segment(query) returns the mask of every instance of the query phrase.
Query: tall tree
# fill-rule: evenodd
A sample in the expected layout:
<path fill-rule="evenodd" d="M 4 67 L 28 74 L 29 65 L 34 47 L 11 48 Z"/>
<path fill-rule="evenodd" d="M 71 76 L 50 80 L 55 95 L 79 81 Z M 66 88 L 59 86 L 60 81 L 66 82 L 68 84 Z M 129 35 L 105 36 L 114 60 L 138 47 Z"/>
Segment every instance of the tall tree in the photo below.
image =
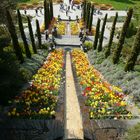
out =
<path fill-rule="evenodd" d="M 46 0 L 44 0 L 44 18 L 45 30 L 48 29 L 48 24 L 47 11 L 47 4 Z"/>
<path fill-rule="evenodd" d="M 50 5 L 48 1 L 46 6 L 47 6 L 46 12 L 47 11 L 48 24 L 48 29 L 49 27 L 49 25 L 51 21 L 51 19 L 50 14 L 51 16 L 50 11 Z"/>
<path fill-rule="evenodd" d="M 31 41 L 32 42 L 32 46 L 34 53 L 37 53 L 37 51 L 35 43 L 34 36 L 32 28 L 31 22 L 29 17 L 27 17 L 28 23 L 29 32 Z"/>
<path fill-rule="evenodd" d="M 116 15 L 113 22 L 110 34 L 110 37 L 109 42 L 107 48 L 105 52 L 105 58 L 106 58 L 110 55 L 111 47 L 113 41 L 115 30 L 116 22 L 117 24 L 118 13 L 116 11 Z"/>
<path fill-rule="evenodd" d="M 97 23 L 96 28 L 96 32 L 94 41 L 93 45 L 93 49 L 96 50 L 98 42 L 99 35 L 100 31 L 100 21 L 99 17 Z"/>
<path fill-rule="evenodd" d="M 104 18 L 103 25 L 102 24 L 101 34 L 99 39 L 98 52 L 102 51 L 102 46 L 104 34 L 106 22 L 107 20 L 107 13 Z"/>
<path fill-rule="evenodd" d="M 7 19 L 5 15 L 6 15 L 6 10 L 9 10 L 10 12 L 12 12 L 12 10 L 16 8 L 16 1 L 15 0 L 2 0 L 0 1 L 0 24 L 6 24 L 7 21 Z M 5 9 L 7 9 L 5 10 Z"/>
<path fill-rule="evenodd" d="M 54 15 L 53 14 L 53 4 L 52 0 L 50 0 L 50 16 L 52 21 Z"/>
<path fill-rule="evenodd" d="M 89 27 L 88 26 L 89 29 L 89 33 L 92 29 L 92 26 L 93 18 L 94 6 L 94 4 L 91 8 L 91 12 L 90 16 Z"/>
<path fill-rule="evenodd" d="M 86 19 L 86 11 L 87 7 L 86 9 L 87 5 L 87 4 L 86 0 L 84 1 L 83 10 L 83 18 L 85 23 Z"/>
<path fill-rule="evenodd" d="M 134 42 L 133 48 L 130 56 L 127 62 L 125 67 L 125 71 L 135 70 L 134 69 L 134 67 L 138 56 L 140 52 L 140 26 L 139 28 L 136 35 Z"/>
<path fill-rule="evenodd" d="M 119 60 L 123 46 L 125 39 L 127 31 L 128 28 L 132 17 L 133 11 L 133 10 L 134 9 L 130 8 L 127 14 L 127 16 L 123 26 L 119 40 L 118 45 L 113 55 L 113 63 L 115 64 L 119 62 Z"/>
<path fill-rule="evenodd" d="M 19 10 L 17 10 L 18 20 L 19 27 L 21 35 L 23 41 L 26 54 L 27 57 L 30 58 L 31 58 L 31 53 L 29 49 L 28 42 L 27 44 L 26 36 L 24 30 L 23 23 L 22 22 L 22 18 Z"/>
<path fill-rule="evenodd" d="M 19 45 L 18 38 L 16 33 L 15 26 L 14 26 L 12 18 L 9 11 L 8 10 L 6 11 L 7 23 L 8 29 L 10 33 L 12 40 L 13 45 L 15 52 L 16 55 L 19 61 L 22 63 L 24 62 L 24 60 L 21 49 Z"/>
<path fill-rule="evenodd" d="M 91 3 L 89 2 L 87 5 L 87 9 L 86 22 L 86 28 L 88 29 L 89 20 L 90 16 L 91 7 Z"/>
<path fill-rule="evenodd" d="M 38 47 L 41 48 L 42 44 L 41 37 L 40 28 L 38 20 L 36 18 L 36 27 L 37 33 L 38 43 Z"/>

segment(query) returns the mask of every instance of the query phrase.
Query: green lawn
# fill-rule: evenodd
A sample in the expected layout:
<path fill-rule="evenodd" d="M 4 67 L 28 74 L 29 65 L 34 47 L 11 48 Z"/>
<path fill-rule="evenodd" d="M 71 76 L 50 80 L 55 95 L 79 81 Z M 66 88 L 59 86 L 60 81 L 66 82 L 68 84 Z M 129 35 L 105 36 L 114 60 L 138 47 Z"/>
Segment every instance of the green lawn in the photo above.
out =
<path fill-rule="evenodd" d="M 42 1 L 43 0 L 17 0 L 18 3 L 34 3 Z"/>
<path fill-rule="evenodd" d="M 96 2 L 102 4 L 111 4 L 115 9 L 122 10 L 126 10 L 126 8 L 130 7 L 139 6 L 140 8 L 140 0 L 92 0 L 90 1 Z"/>

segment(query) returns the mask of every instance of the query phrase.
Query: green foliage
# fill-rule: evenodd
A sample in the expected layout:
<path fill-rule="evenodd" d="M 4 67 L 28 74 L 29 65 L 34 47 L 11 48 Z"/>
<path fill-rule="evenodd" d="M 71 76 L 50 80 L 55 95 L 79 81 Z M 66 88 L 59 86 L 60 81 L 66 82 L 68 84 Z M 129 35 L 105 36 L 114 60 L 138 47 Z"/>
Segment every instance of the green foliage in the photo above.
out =
<path fill-rule="evenodd" d="M 0 80 L 1 78 L 0 83 L 0 104 L 6 104 L 8 100 L 16 95 L 18 91 L 18 89 L 21 83 L 20 77 L 21 77 L 20 73 L 18 72 L 19 64 L 17 60 L 16 59 L 15 54 L 11 52 L 9 52 L 11 53 L 3 51 L 5 52 L 0 53 Z"/>
<path fill-rule="evenodd" d="M 127 31 L 126 37 L 129 38 L 136 34 L 137 30 L 137 29 L 133 22 L 131 22 Z"/>
<path fill-rule="evenodd" d="M 19 42 L 19 45 L 22 51 L 22 53 L 24 56 L 25 58 L 26 54 L 26 51 L 23 43 L 21 42 Z M 28 45 L 30 52 L 32 55 L 34 52 L 32 46 L 33 45 Z"/>
<path fill-rule="evenodd" d="M 27 44 L 26 36 L 24 30 L 23 23 L 22 22 L 22 18 L 19 10 L 17 10 L 18 20 L 19 27 L 22 39 L 24 44 L 26 55 L 28 58 L 31 58 L 31 53 L 29 49 L 28 42 Z"/>
<path fill-rule="evenodd" d="M 93 16 L 94 6 L 91 6 L 91 11 L 89 23 L 89 28 L 88 26 L 90 32 L 92 28 Z"/>
<path fill-rule="evenodd" d="M 110 34 L 110 37 L 109 42 L 107 48 L 105 52 L 105 58 L 106 58 L 110 55 L 111 47 L 112 44 L 115 31 L 115 28 L 118 16 L 118 14 L 117 12 L 113 22 L 112 27 Z"/>
<path fill-rule="evenodd" d="M 139 91 L 140 84 L 139 79 L 140 81 L 140 73 L 137 71 L 133 71 L 125 72 L 124 69 L 124 63 L 120 63 L 117 65 L 113 65 L 111 61 L 111 56 L 110 56 L 106 59 L 104 59 L 104 53 L 103 51 L 101 52 L 100 53 L 95 50 L 94 51 L 92 50 L 93 51 L 88 51 L 88 57 L 91 63 L 92 64 L 93 64 L 96 69 L 100 71 L 106 80 L 110 83 L 116 86 L 120 86 L 125 94 L 129 94 L 133 96 L 133 100 L 134 100 L 139 103 L 140 101 L 140 89 Z"/>
<path fill-rule="evenodd" d="M 124 136 L 124 140 L 139 140 L 140 136 L 140 123 L 139 123 L 134 126 L 128 129 L 128 130 L 125 137 Z"/>
<path fill-rule="evenodd" d="M 119 22 L 124 22 L 125 20 L 125 16 L 118 16 L 117 20 L 117 24 Z M 108 22 L 113 22 L 114 20 L 114 16 L 112 16 L 108 18 L 107 21 Z"/>
<path fill-rule="evenodd" d="M 21 48 L 20 50 L 18 39 L 16 33 L 15 27 L 13 23 L 12 18 L 9 11 L 6 11 L 7 22 L 7 26 L 11 36 L 14 49 L 14 50 L 19 61 L 22 63 L 24 62 L 24 59 L 22 55 Z"/>
<path fill-rule="evenodd" d="M 1 0 L 0 3 L 0 24 L 6 24 L 7 20 L 6 19 L 6 15 L 5 17 L 6 13 L 6 10 L 10 10 L 11 15 L 12 13 L 12 9 L 15 9 L 16 5 L 16 1 L 14 0 Z"/>
<path fill-rule="evenodd" d="M 0 37 L 0 49 L 2 49 L 4 47 L 9 45 L 11 40 L 9 37 L 10 36 L 2 35 Z"/>
<path fill-rule="evenodd" d="M 30 20 L 30 19 L 31 18 L 27 17 L 28 21 L 28 26 L 30 35 L 30 39 L 32 43 L 32 46 L 34 53 L 37 53 L 37 51 L 35 43 L 34 36 L 31 23 Z"/>
<path fill-rule="evenodd" d="M 125 71 L 128 71 L 133 70 L 138 56 L 140 52 L 140 26 L 137 32 L 133 47 L 132 52 L 129 58 L 128 59 L 127 63 L 125 67 Z"/>
<path fill-rule="evenodd" d="M 47 16 L 47 4 L 46 0 L 44 0 L 44 19 L 45 29 L 48 29 L 49 24 Z"/>
<path fill-rule="evenodd" d="M 140 7 L 140 1 L 138 0 L 91 0 L 94 2 L 101 4 L 111 4 L 115 9 L 120 10 L 126 10 L 131 7 L 138 6 Z"/>
<path fill-rule="evenodd" d="M 87 49 L 88 50 L 92 49 L 93 43 L 92 41 L 86 41 L 85 40 L 84 45 Z"/>
<path fill-rule="evenodd" d="M 21 88 L 23 88 L 23 84 L 32 78 L 32 75 L 40 68 L 43 63 L 45 59 L 48 54 L 46 50 L 38 50 L 38 54 L 34 54 L 31 59 L 25 58 L 25 62 L 21 64 L 16 60 L 16 57 L 13 51 L 12 47 L 6 47 L 3 52 L 0 53 L 0 90 L 0 104 L 6 105 L 8 102 L 8 100 L 10 100 L 16 95 L 20 92 Z"/>
<path fill-rule="evenodd" d="M 89 20 L 90 16 L 91 3 L 89 3 L 91 2 L 87 3 L 87 7 L 86 18 L 86 28 L 88 28 L 89 22 L 90 18 Z"/>
<path fill-rule="evenodd" d="M 107 13 L 104 18 L 103 25 L 102 24 L 101 34 L 99 39 L 98 52 L 102 51 L 102 46 L 104 34 L 106 22 L 107 18 Z"/>
<path fill-rule="evenodd" d="M 100 31 L 100 21 L 99 17 L 97 23 L 96 28 L 96 32 L 94 41 L 93 45 L 93 49 L 96 50 L 98 42 L 99 35 Z"/>
<path fill-rule="evenodd" d="M 129 26 L 129 24 L 131 20 L 133 12 L 133 9 L 129 9 L 129 11 L 128 11 L 126 19 L 123 26 L 121 34 L 119 40 L 118 45 L 115 52 L 114 51 L 113 58 L 113 63 L 115 64 L 119 62 L 119 60 L 123 46 L 127 32 L 127 30 Z"/>
<path fill-rule="evenodd" d="M 87 13 L 86 8 L 87 4 L 86 0 L 84 1 L 83 14 L 83 18 L 85 22 L 86 20 L 86 11 Z"/>
<path fill-rule="evenodd" d="M 42 42 L 40 30 L 39 22 L 36 18 L 36 28 L 38 41 L 38 47 L 41 48 L 42 44 Z"/>
<path fill-rule="evenodd" d="M 48 49 L 50 45 L 50 43 L 46 43 L 42 45 L 42 49 L 48 50 Z"/>
<path fill-rule="evenodd" d="M 54 15 L 53 12 L 53 4 L 52 0 L 50 0 L 50 16 L 52 21 Z"/>

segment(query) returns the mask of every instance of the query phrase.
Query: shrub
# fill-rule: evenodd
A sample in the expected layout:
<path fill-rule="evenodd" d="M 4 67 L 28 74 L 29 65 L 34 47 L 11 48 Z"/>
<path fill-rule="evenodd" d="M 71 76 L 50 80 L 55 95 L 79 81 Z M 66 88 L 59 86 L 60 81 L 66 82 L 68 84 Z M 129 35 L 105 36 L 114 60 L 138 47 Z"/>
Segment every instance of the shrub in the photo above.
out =
<path fill-rule="evenodd" d="M 134 126 L 128 129 L 124 138 L 124 140 L 138 140 L 140 137 L 140 123 L 139 123 Z"/>
<path fill-rule="evenodd" d="M 93 43 L 92 41 L 85 41 L 84 44 L 85 48 L 86 46 L 88 50 L 92 49 Z"/>

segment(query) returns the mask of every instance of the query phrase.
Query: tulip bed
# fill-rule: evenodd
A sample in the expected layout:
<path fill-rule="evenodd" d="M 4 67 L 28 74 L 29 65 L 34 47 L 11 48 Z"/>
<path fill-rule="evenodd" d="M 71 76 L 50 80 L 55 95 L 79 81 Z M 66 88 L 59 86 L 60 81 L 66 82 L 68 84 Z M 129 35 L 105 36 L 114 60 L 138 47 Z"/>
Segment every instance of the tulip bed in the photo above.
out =
<path fill-rule="evenodd" d="M 57 103 L 60 85 L 61 80 L 62 78 L 61 77 L 64 65 L 64 52 L 62 49 L 58 49 L 52 52 L 51 52 L 46 61 L 43 65 L 33 77 L 30 87 L 25 90 L 12 101 L 8 112 L 8 116 L 12 117 L 31 118 L 29 119 L 40 118 L 53 118 L 55 115 L 55 108 Z"/>
<path fill-rule="evenodd" d="M 66 22 L 64 21 L 60 21 L 60 22 L 54 25 L 55 26 L 56 26 L 58 30 L 58 34 L 63 35 L 65 35 L 66 29 Z"/>
<path fill-rule="evenodd" d="M 71 34 L 72 35 L 78 35 L 79 33 L 79 27 L 77 22 L 70 22 Z"/>
<path fill-rule="evenodd" d="M 126 101 L 124 99 L 125 95 L 123 94 L 121 89 L 117 87 L 111 85 L 103 79 L 103 76 L 92 66 L 90 64 L 84 52 L 79 49 L 74 49 L 72 52 L 72 62 L 76 71 L 76 73 L 78 77 L 79 82 L 82 87 L 83 97 L 84 95 L 86 99 L 85 104 L 90 107 L 89 117 L 92 119 L 102 119 L 100 118 L 109 119 L 122 119 L 120 118 L 128 119 L 132 118 L 132 113 L 126 110 L 127 105 Z"/>

